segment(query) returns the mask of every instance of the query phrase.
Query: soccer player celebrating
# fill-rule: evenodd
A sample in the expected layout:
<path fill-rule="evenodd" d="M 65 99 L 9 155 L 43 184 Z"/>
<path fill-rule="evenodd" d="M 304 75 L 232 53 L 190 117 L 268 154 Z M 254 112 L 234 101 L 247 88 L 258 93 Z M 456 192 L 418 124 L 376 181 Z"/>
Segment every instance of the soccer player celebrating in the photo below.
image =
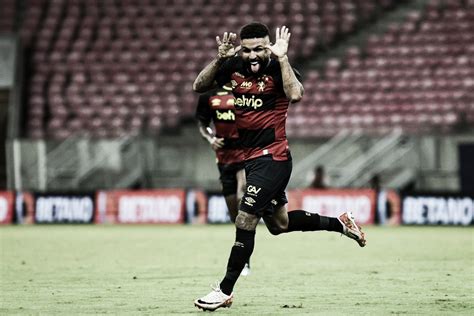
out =
<path fill-rule="evenodd" d="M 275 43 L 270 42 L 269 31 L 265 24 L 251 22 L 240 29 L 240 46 L 235 47 L 236 33 L 224 33 L 222 40 L 217 36 L 218 56 L 200 72 L 193 85 L 195 92 L 203 92 L 212 88 L 215 84 L 221 85 L 231 82 L 235 99 L 236 124 L 244 154 L 246 178 L 246 189 L 240 204 L 235 223 L 236 227 L 236 238 L 229 257 L 226 274 L 222 281 L 214 287 L 208 295 L 195 300 L 194 304 L 199 308 L 212 311 L 222 307 L 230 307 L 233 299 L 233 289 L 241 271 L 253 251 L 257 224 L 262 217 L 270 233 L 276 235 L 287 232 L 328 230 L 341 233 L 355 240 L 362 248 L 366 243 L 365 236 L 349 211 L 336 218 L 328 217 L 302 210 L 287 211 L 285 190 L 291 174 L 292 162 L 285 130 L 286 117 L 289 104 L 300 101 L 304 92 L 299 72 L 290 65 L 287 54 L 291 34 L 286 26 L 277 29 Z"/>
<path fill-rule="evenodd" d="M 238 204 L 244 193 L 245 183 L 245 175 L 243 159 L 243 152 L 238 144 L 238 133 L 235 124 L 234 98 L 231 86 L 225 84 L 223 87 L 217 88 L 200 95 L 196 111 L 196 116 L 198 123 L 199 130 L 203 138 L 207 140 L 216 154 L 216 158 L 222 187 L 222 191 L 230 214 L 231 221 L 235 222 L 238 210 Z M 250 273 L 250 266 L 248 261 L 241 273 L 244 277 Z M 210 126 L 211 120 L 215 128 L 215 134 Z"/>

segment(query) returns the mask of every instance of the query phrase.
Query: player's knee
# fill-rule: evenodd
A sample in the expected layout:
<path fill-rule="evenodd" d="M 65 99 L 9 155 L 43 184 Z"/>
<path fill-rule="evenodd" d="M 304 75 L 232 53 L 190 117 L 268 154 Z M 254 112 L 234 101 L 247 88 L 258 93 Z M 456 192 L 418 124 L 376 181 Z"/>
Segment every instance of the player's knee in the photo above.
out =
<path fill-rule="evenodd" d="M 271 225 L 267 225 L 267 228 L 272 235 L 278 235 L 286 232 L 287 231 L 287 227 L 284 225 L 280 223 L 272 223 Z"/>
<path fill-rule="evenodd" d="M 272 226 L 274 227 L 267 227 L 269 231 L 272 235 L 276 235 L 275 236 L 280 234 L 284 232 L 280 227 Z"/>
<path fill-rule="evenodd" d="M 258 223 L 259 218 L 255 215 L 251 214 L 241 211 L 239 211 L 235 220 L 235 223 L 236 227 L 245 230 L 251 231 L 255 230 Z"/>

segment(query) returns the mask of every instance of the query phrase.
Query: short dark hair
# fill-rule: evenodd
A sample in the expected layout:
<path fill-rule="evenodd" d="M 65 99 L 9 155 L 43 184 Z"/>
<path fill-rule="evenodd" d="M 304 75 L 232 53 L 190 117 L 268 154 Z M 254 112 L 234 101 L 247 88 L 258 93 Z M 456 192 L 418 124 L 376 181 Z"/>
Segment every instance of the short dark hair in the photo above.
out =
<path fill-rule="evenodd" d="M 267 36 L 269 36 L 269 31 L 268 27 L 264 24 L 259 22 L 253 22 L 243 26 L 240 31 L 240 39 L 259 38 L 263 38 Z"/>

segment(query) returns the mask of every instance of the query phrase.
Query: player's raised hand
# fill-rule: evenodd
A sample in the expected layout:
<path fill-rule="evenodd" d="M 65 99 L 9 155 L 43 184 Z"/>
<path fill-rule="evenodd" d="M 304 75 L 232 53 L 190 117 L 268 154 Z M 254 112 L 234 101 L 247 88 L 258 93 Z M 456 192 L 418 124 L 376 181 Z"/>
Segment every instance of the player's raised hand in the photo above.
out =
<path fill-rule="evenodd" d="M 216 41 L 218 45 L 218 57 L 223 58 L 227 58 L 232 57 L 240 50 L 240 46 L 236 47 L 234 47 L 235 40 L 237 36 L 236 35 L 235 33 L 229 32 L 225 32 L 223 35 L 222 41 L 219 36 L 216 36 Z"/>
<path fill-rule="evenodd" d="M 270 49 L 273 54 L 277 57 L 280 58 L 286 56 L 288 49 L 289 41 L 291 34 L 286 26 L 282 26 L 281 28 L 277 28 L 276 31 L 276 39 L 274 44 L 272 45 L 267 45 L 266 48 Z"/>

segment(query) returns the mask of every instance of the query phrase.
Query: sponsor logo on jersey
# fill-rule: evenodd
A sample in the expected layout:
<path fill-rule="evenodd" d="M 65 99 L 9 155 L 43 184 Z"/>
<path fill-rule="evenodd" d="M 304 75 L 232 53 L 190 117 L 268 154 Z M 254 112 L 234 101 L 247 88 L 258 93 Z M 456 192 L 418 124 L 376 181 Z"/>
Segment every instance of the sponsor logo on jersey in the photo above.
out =
<path fill-rule="evenodd" d="M 255 98 L 254 94 L 251 98 L 249 98 L 244 95 L 242 95 L 242 97 L 235 98 L 234 105 L 240 107 L 250 107 L 256 110 L 262 106 L 263 106 L 263 100 L 259 98 Z"/>
<path fill-rule="evenodd" d="M 243 88 L 250 89 L 252 87 L 253 83 L 249 81 L 245 81 L 241 83 L 240 87 Z"/>
<path fill-rule="evenodd" d="M 216 110 L 216 117 L 218 120 L 231 121 L 235 121 L 235 115 L 232 110 L 229 109 L 228 111 L 221 112 L 218 110 Z"/>
<path fill-rule="evenodd" d="M 211 100 L 211 105 L 214 107 L 216 107 L 220 105 L 221 104 L 221 100 L 217 98 L 215 98 Z"/>

